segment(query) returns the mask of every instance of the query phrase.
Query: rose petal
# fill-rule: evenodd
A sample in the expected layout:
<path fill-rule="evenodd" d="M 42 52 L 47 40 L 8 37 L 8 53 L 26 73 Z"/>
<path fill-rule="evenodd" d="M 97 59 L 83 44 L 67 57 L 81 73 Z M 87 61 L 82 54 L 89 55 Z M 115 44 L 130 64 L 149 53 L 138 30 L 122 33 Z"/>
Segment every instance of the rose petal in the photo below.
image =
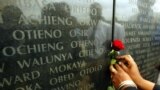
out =
<path fill-rule="evenodd" d="M 125 48 L 123 42 L 121 40 L 115 39 L 117 40 L 114 40 L 112 44 L 112 48 L 117 51 L 123 50 Z"/>

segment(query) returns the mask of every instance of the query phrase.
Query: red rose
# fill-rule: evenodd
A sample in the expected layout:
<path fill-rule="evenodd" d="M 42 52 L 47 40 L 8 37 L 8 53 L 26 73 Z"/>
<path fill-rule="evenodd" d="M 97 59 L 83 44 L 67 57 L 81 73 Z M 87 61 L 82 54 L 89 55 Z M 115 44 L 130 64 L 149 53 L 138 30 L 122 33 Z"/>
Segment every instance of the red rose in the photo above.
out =
<path fill-rule="evenodd" d="M 117 39 L 115 40 L 114 40 L 112 44 L 112 48 L 117 51 L 123 50 L 124 49 L 124 45 L 122 41 Z"/>

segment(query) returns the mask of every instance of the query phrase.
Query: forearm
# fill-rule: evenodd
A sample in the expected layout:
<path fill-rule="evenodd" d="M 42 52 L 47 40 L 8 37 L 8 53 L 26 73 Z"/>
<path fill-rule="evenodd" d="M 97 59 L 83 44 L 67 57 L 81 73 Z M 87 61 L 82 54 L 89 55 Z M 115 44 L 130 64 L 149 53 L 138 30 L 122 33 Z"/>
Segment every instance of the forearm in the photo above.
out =
<path fill-rule="evenodd" d="M 144 90 L 153 90 L 153 89 L 155 85 L 155 83 L 149 81 L 142 78 L 140 79 L 135 82 L 137 85 L 139 89 Z"/>

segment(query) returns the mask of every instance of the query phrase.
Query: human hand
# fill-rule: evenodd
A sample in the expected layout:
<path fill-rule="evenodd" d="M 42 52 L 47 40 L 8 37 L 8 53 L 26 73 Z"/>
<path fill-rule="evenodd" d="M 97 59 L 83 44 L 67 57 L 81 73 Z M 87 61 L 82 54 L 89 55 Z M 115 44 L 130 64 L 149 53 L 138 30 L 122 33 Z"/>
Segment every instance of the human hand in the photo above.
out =
<path fill-rule="evenodd" d="M 119 62 L 120 68 L 121 66 L 123 70 L 131 77 L 133 81 L 137 84 L 141 81 L 143 80 L 143 79 L 140 73 L 136 63 L 135 62 L 133 58 L 129 55 L 125 55 L 121 56 L 118 56 L 116 59 L 121 62 Z"/>
<path fill-rule="evenodd" d="M 111 78 L 115 88 L 117 89 L 119 86 L 123 81 L 130 80 L 132 81 L 132 79 L 130 77 L 118 64 L 115 64 L 114 66 L 113 65 L 110 65 L 110 71 L 111 71 Z M 115 66 L 115 67 L 114 67 Z"/>

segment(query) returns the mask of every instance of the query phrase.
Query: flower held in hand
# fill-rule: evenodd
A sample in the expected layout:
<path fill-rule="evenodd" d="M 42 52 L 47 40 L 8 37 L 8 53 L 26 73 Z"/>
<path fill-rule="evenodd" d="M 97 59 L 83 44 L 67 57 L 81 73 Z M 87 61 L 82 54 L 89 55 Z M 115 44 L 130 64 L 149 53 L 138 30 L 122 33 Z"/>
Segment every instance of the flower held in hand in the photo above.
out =
<path fill-rule="evenodd" d="M 111 60 L 111 64 L 115 64 L 116 62 L 116 57 L 119 53 L 119 51 L 123 50 L 125 48 L 123 42 L 120 40 L 117 39 L 113 41 L 112 44 L 112 49 L 109 54 L 109 56 Z"/>
<path fill-rule="evenodd" d="M 120 40 L 117 39 L 113 41 L 112 44 L 112 49 L 108 55 L 110 58 L 110 64 L 116 64 L 117 63 L 116 56 L 119 55 L 119 51 L 123 50 L 125 48 L 123 42 Z M 107 90 L 115 90 L 114 86 L 112 85 L 112 81 L 110 86 L 108 86 Z"/>

